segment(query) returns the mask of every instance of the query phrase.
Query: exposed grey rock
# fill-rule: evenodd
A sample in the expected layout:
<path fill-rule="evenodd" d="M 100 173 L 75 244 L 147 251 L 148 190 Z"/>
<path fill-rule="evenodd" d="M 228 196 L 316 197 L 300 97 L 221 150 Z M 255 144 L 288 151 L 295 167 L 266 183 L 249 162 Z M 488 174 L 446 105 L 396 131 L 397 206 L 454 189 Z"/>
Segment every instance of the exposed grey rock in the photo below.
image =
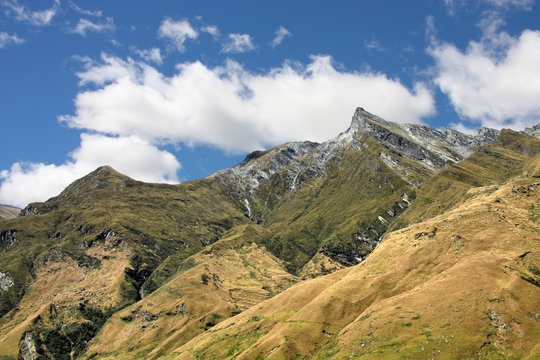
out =
<path fill-rule="evenodd" d="M 147 294 L 147 290 L 144 288 L 144 284 L 139 290 L 139 295 L 141 299 L 144 299 L 145 298 Z"/>
<path fill-rule="evenodd" d="M 296 175 L 295 170 L 300 170 L 302 166 L 299 159 L 306 155 L 320 144 L 306 141 L 304 142 L 292 142 L 276 147 L 264 152 L 258 151 L 248 154 L 242 162 L 231 168 L 221 170 L 209 176 L 221 178 L 233 183 L 247 190 L 255 189 L 262 183 L 270 179 L 272 175 L 287 165 L 291 168 L 291 178 Z"/>
<path fill-rule="evenodd" d="M 19 344 L 19 348 L 18 359 L 21 360 L 37 360 L 43 358 L 38 352 L 39 347 L 40 349 L 39 340 L 39 336 L 33 331 L 25 331 L 21 337 Z"/>
<path fill-rule="evenodd" d="M 93 231 L 93 227 L 90 225 L 78 225 L 76 230 L 80 232 L 82 236 L 83 235 L 87 235 L 89 234 Z"/>
<path fill-rule="evenodd" d="M 282 169 L 286 169 L 286 182 L 288 191 L 293 191 L 297 189 L 299 175 L 308 173 L 318 177 L 325 176 L 325 164 L 343 150 L 351 151 L 364 149 L 363 138 L 373 137 L 394 155 L 384 152 L 379 153 L 381 160 L 388 166 L 397 170 L 404 166 L 402 158 L 412 159 L 434 173 L 472 154 L 477 146 L 493 143 L 499 135 L 499 130 L 485 128 L 479 129 L 469 135 L 450 129 L 439 131 L 423 125 L 400 124 L 387 121 L 358 107 L 353 117 L 350 127 L 335 138 L 319 144 L 307 141 L 289 143 L 264 151 L 256 151 L 250 154 L 240 163 L 233 167 L 219 171 L 209 176 L 219 178 L 234 185 L 249 195 L 262 184 L 270 180 L 274 174 Z"/>
<path fill-rule="evenodd" d="M 490 320 L 494 321 L 498 319 L 501 314 L 498 313 L 494 311 L 490 312 L 488 316 L 490 319 Z"/>
<path fill-rule="evenodd" d="M 157 320 L 160 317 L 157 315 L 155 315 L 147 311 L 141 311 L 140 313 L 144 321 L 150 322 L 153 321 Z"/>
<path fill-rule="evenodd" d="M 528 135 L 533 136 L 535 137 L 540 136 L 540 123 L 539 123 L 530 128 L 526 128 L 522 133 L 524 133 Z"/>
<path fill-rule="evenodd" d="M 435 172 L 472 154 L 477 146 L 489 144 L 495 141 L 499 134 L 498 130 L 484 128 L 476 130 L 472 135 L 467 135 L 451 129 L 445 129 L 439 131 L 423 125 L 407 124 L 400 124 L 387 121 L 366 111 L 359 107 L 355 112 L 349 131 L 362 132 L 372 136 L 388 148 L 394 150 L 403 156 L 416 160 L 431 170 Z"/>
<path fill-rule="evenodd" d="M 17 232 L 18 231 L 14 229 L 11 229 L 0 232 L 0 250 L 2 250 L 6 248 L 14 245 L 19 241 L 15 236 Z"/>
<path fill-rule="evenodd" d="M 14 285 L 13 279 L 12 278 L 8 273 L 0 271 L 0 296 L 3 292 L 7 291 L 10 287 Z"/>
<path fill-rule="evenodd" d="M 114 231 L 110 229 L 107 229 L 105 230 L 96 236 L 96 240 L 107 240 L 110 238 L 117 236 L 117 233 Z"/>
<path fill-rule="evenodd" d="M 303 183 L 316 178 L 326 178 L 333 166 L 339 166 L 345 152 L 372 152 L 374 142 L 378 143 L 375 148 L 380 160 L 413 187 L 419 187 L 426 177 L 422 174 L 430 172 L 434 174 L 450 165 L 460 161 L 473 153 L 476 147 L 494 142 L 500 133 L 496 130 L 483 128 L 469 135 L 450 129 L 439 131 L 423 125 L 400 124 L 387 121 L 358 107 L 353 117 L 349 128 L 334 138 L 319 144 L 307 141 L 289 143 L 264 151 L 257 151 L 250 154 L 240 163 L 234 167 L 218 171 L 208 177 L 222 180 L 229 185 L 238 201 L 238 206 L 244 210 L 245 215 L 258 224 L 264 221 L 263 212 L 286 199 L 287 194 L 301 188 Z M 373 222 L 360 224 L 358 231 L 343 243 L 320 248 L 320 252 L 345 265 L 353 265 L 363 260 L 380 242 L 393 217 L 397 216 L 410 205 L 410 198 L 404 193 L 400 200 L 391 209 L 384 209 Z"/>
<path fill-rule="evenodd" d="M 492 321 L 491 326 L 496 328 L 503 329 L 508 329 L 508 328 L 507 324 L 503 322 L 500 318 L 503 315 L 494 311 L 493 311 L 488 314 L 489 319 Z"/>
<path fill-rule="evenodd" d="M 35 215 L 39 214 L 39 210 L 34 206 L 31 204 L 22 209 L 20 215 L 21 216 L 28 216 Z"/>

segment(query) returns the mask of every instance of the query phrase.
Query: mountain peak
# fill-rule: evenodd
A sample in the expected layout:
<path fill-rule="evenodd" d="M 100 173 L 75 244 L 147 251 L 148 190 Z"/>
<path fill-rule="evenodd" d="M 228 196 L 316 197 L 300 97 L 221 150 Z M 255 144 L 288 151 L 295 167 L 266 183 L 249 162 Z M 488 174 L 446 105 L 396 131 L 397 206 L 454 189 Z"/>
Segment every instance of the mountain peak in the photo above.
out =
<path fill-rule="evenodd" d="M 361 151 L 364 147 L 367 138 L 372 138 L 384 148 L 377 154 L 385 164 L 409 181 L 409 177 L 404 169 L 411 167 L 405 159 L 410 159 L 431 173 L 435 173 L 451 164 L 455 163 L 472 154 L 477 146 L 494 142 L 499 134 L 497 130 L 483 128 L 471 135 L 466 135 L 454 130 L 447 129 L 440 131 L 424 125 L 404 124 L 387 121 L 367 111 L 359 106 L 355 111 L 349 128 L 334 138 L 320 144 L 307 141 L 287 143 L 265 151 L 252 152 L 240 163 L 234 167 L 221 170 L 209 176 L 223 178 L 250 192 L 269 180 L 277 172 L 285 169 L 284 177 L 289 191 L 295 191 L 298 176 L 309 173 L 321 176 L 325 173 L 325 164 L 345 149 L 349 151 Z"/>
<path fill-rule="evenodd" d="M 382 124 L 386 124 L 387 122 L 379 117 L 370 113 L 361 107 L 357 107 L 357 108 L 352 118 L 351 124 L 347 132 L 351 132 L 355 133 L 361 131 L 366 130 L 368 122 L 376 122 Z"/>
<path fill-rule="evenodd" d="M 130 178 L 118 172 L 110 166 L 106 165 L 97 168 L 97 169 L 85 176 L 77 180 L 67 187 L 61 195 L 65 193 L 78 193 L 95 189 L 114 189 L 117 184 L 124 182 Z"/>
<path fill-rule="evenodd" d="M 30 204 L 21 211 L 22 214 L 27 216 L 37 214 L 42 214 L 50 211 L 57 206 L 57 201 L 64 203 L 72 202 L 76 203 L 80 200 L 80 196 L 87 193 L 98 190 L 115 191 L 125 187 L 127 181 L 135 181 L 128 177 L 118 172 L 109 165 L 99 167 L 85 176 L 76 180 L 67 187 L 57 196 L 50 199 L 43 203 L 39 202 Z"/>

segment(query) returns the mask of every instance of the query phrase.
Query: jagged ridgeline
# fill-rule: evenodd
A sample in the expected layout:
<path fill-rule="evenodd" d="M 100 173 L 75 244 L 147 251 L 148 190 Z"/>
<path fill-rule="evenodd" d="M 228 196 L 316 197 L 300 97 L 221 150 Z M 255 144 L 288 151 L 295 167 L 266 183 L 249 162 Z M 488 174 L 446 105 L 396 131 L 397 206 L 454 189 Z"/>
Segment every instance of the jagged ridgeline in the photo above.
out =
<path fill-rule="evenodd" d="M 256 356 L 305 356 L 313 353 L 339 330 L 313 327 L 307 344 L 281 345 L 294 332 L 282 337 L 265 337 L 277 323 L 285 322 L 304 305 L 295 302 L 300 290 L 302 299 L 311 299 L 346 273 L 358 268 L 374 257 L 390 230 L 403 228 L 454 209 L 470 197 L 470 189 L 501 184 L 524 174 L 526 163 L 529 176 L 536 174 L 533 160 L 538 152 L 538 140 L 527 135 L 482 128 L 469 136 L 449 129 L 438 131 L 425 126 L 394 124 L 358 108 L 347 131 L 324 143 L 296 142 L 249 154 L 239 165 L 218 172 L 205 179 L 174 185 L 141 183 L 104 166 L 70 185 L 60 195 L 45 202 L 29 204 L 18 218 L 0 221 L 0 358 L 27 358 L 157 358 L 175 353 L 212 358 L 225 358 L 240 355 L 252 358 L 246 350 L 254 345 Z M 240 343 L 231 343 L 212 335 L 216 325 L 232 317 L 245 319 L 245 327 L 234 328 Z M 336 321 L 343 324 L 363 307 L 355 307 L 347 317 L 342 310 L 334 312 L 341 319 L 307 320 L 305 324 Z M 274 301 L 292 301 L 291 306 L 278 305 L 285 313 L 254 312 L 255 305 L 270 309 Z M 215 353 L 213 341 L 230 344 Z M 537 282 L 535 272 L 526 268 L 522 272 Z M 264 341 L 274 348 L 256 347 L 254 343 Z M 528 267 L 537 255 L 526 255 Z M 321 303 L 332 313 L 332 304 Z M 193 344 L 207 345 L 207 351 Z"/>

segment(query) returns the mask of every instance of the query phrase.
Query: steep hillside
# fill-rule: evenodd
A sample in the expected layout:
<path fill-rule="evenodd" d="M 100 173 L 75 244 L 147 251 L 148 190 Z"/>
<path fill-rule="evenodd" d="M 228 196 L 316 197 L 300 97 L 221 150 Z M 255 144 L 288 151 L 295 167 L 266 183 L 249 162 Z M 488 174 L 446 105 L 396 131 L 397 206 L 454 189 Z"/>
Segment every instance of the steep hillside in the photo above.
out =
<path fill-rule="evenodd" d="M 22 209 L 20 209 L 16 207 L 5 205 L 0 205 L 0 220 L 10 219 L 14 218 L 18 216 L 21 210 Z"/>
<path fill-rule="evenodd" d="M 210 177 L 222 180 L 234 190 L 238 199 L 244 203 L 246 213 L 254 222 L 268 226 L 273 232 L 273 236 L 264 243 L 273 254 L 287 261 L 290 271 L 310 275 L 317 275 L 327 272 L 325 265 L 321 268 L 318 263 L 329 265 L 332 269 L 358 263 L 374 249 L 382 235 L 399 214 L 405 210 L 415 196 L 420 185 L 439 171 L 471 154 L 475 147 L 495 141 L 499 131 L 484 128 L 469 136 L 447 129 L 441 132 L 420 125 L 402 125 L 386 121 L 358 107 L 353 117 L 349 129 L 335 138 L 321 144 L 306 142 L 290 143 L 262 152 L 249 154 L 244 161 L 235 167 L 223 170 Z"/>
<path fill-rule="evenodd" d="M 502 133 L 496 145 L 481 148 L 485 155 L 472 154 L 473 162 L 460 161 L 471 154 L 476 147 L 492 143 L 499 132 L 485 128 L 470 136 L 449 130 L 437 131 L 421 125 L 401 125 L 386 121 L 359 108 L 353 117 L 350 128 L 335 138 L 321 144 L 309 142 L 290 143 L 248 155 L 244 161 L 232 168 L 223 170 L 206 179 L 176 185 L 150 184 L 135 181 L 105 166 L 74 182 L 59 195 L 43 203 L 31 203 L 21 212 L 24 216 L 0 222 L 0 358 L 40 356 L 57 359 L 85 357 L 100 358 L 157 358 L 194 341 L 223 321 L 264 301 L 270 301 L 294 284 L 363 262 L 378 245 L 387 231 L 429 218 L 458 205 L 451 193 L 463 195 L 471 189 L 485 184 L 461 179 L 476 176 L 489 184 L 505 180 L 521 171 L 520 163 L 529 155 L 514 146 L 511 133 Z M 504 176 L 488 178 L 480 171 L 498 151 L 511 171 L 500 171 Z M 442 191 L 437 187 L 461 167 L 463 173 L 455 182 L 463 185 Z M 425 212 L 422 204 L 439 192 L 443 194 Z M 252 344 L 259 338 L 252 333 L 241 346 Z M 496 176 L 488 169 L 484 173 Z"/>
<path fill-rule="evenodd" d="M 447 191 L 455 189 L 457 198 L 450 204 L 445 196 L 439 204 L 444 213 L 403 229 L 389 233 L 371 255 L 361 264 L 298 284 L 278 295 L 222 323 L 177 349 L 163 359 L 212 358 L 254 359 L 259 358 L 283 359 L 311 357 L 316 359 L 339 358 L 393 359 L 464 358 L 506 358 L 535 359 L 540 356 L 540 333 L 538 325 L 540 304 L 540 226 L 538 221 L 540 162 L 540 140 L 505 130 L 497 143 L 484 148 L 470 158 L 448 169 L 424 185 L 428 192 L 457 171 L 467 178 L 482 179 L 481 183 L 466 182 L 469 188 L 462 190 L 462 182 L 450 183 Z M 505 170 L 493 172 L 500 167 Z"/>
<path fill-rule="evenodd" d="M 218 239 L 233 226 L 249 222 L 219 182 L 207 180 L 186 183 L 179 186 L 141 183 L 122 175 L 107 167 L 102 167 L 71 185 L 60 195 L 44 203 L 31 204 L 24 209 L 25 217 L 1 221 L 0 234 L 5 239 L 0 250 L 0 273 L 2 284 L 0 298 L 0 355 L 17 356 L 20 338 L 26 330 L 39 335 L 48 352 L 56 358 L 68 350 L 76 355 L 85 349 L 86 343 L 113 312 L 134 302 L 160 286 L 174 274 L 182 261 Z"/>
<path fill-rule="evenodd" d="M 227 236 L 187 259 L 173 278 L 163 286 L 139 302 L 115 314 L 93 341 L 87 353 L 90 359 L 98 353 L 100 358 L 124 359 L 133 357 L 148 359 L 167 354 L 180 345 L 209 329 L 219 322 L 241 312 L 286 289 L 299 280 L 284 270 L 283 263 L 268 252 L 265 247 L 257 244 L 257 240 L 265 236 L 265 230 L 253 225 L 239 227 L 229 232 Z"/>

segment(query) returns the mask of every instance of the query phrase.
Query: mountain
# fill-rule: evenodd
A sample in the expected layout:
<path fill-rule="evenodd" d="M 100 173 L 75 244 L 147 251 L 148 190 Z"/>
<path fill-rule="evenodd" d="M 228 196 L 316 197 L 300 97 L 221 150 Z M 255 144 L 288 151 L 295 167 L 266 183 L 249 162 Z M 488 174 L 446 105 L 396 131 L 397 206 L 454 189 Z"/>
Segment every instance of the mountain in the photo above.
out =
<path fill-rule="evenodd" d="M 494 142 L 499 132 L 491 129 L 482 129 L 469 136 L 447 129 L 441 132 L 421 125 L 402 125 L 389 122 L 358 108 L 354 115 L 349 129 L 335 138 L 321 144 L 306 142 L 289 143 L 266 151 L 250 153 L 240 165 L 214 173 L 210 178 L 219 179 L 233 189 L 238 200 L 244 202 L 246 214 L 257 223 L 266 225 L 276 234 L 264 244 L 276 255 L 288 261 L 290 269 L 294 271 L 306 266 L 307 262 L 324 257 L 334 263 L 347 266 L 358 263 L 373 250 L 390 223 L 410 204 L 421 184 L 440 170 L 470 155 L 475 147 Z"/>
<path fill-rule="evenodd" d="M 358 265 L 301 283 L 235 317 L 225 321 L 174 351 L 169 359 L 206 358 L 312 358 L 316 359 L 339 358 L 387 359 L 402 358 L 494 359 L 505 358 L 536 359 L 540 355 L 538 326 L 540 299 L 540 229 L 538 213 L 540 165 L 540 141 L 509 131 L 503 131 L 496 143 L 482 148 L 467 159 L 442 171 L 424 184 L 423 189 L 404 215 L 424 217 L 428 213 L 425 221 L 386 234 L 382 242 L 367 259 Z M 441 186 L 456 198 L 445 196 L 426 201 L 428 195 L 441 190 Z M 426 214 L 422 212 L 427 202 L 429 206 Z"/>
<path fill-rule="evenodd" d="M 7 205 L 0 205 L 0 220 L 10 219 L 14 218 L 18 216 L 21 210 L 19 208 Z"/>
<path fill-rule="evenodd" d="M 420 125 L 405 125 L 388 122 L 358 107 L 348 130 L 324 143 L 296 142 L 249 154 L 238 166 L 219 171 L 205 179 L 174 185 L 140 183 L 107 167 L 102 167 L 70 185 L 60 195 L 45 202 L 29 204 L 16 219 L 0 221 L 0 359 L 31 358 L 153 359 L 164 358 L 278 358 L 379 356 L 396 357 L 401 352 L 419 358 L 458 351 L 465 358 L 480 355 L 533 358 L 538 354 L 537 314 L 540 283 L 537 216 L 540 140 L 523 133 L 482 129 L 468 136 L 449 129 L 439 131 Z M 451 336 L 457 339 L 444 348 L 438 345 Z"/>

